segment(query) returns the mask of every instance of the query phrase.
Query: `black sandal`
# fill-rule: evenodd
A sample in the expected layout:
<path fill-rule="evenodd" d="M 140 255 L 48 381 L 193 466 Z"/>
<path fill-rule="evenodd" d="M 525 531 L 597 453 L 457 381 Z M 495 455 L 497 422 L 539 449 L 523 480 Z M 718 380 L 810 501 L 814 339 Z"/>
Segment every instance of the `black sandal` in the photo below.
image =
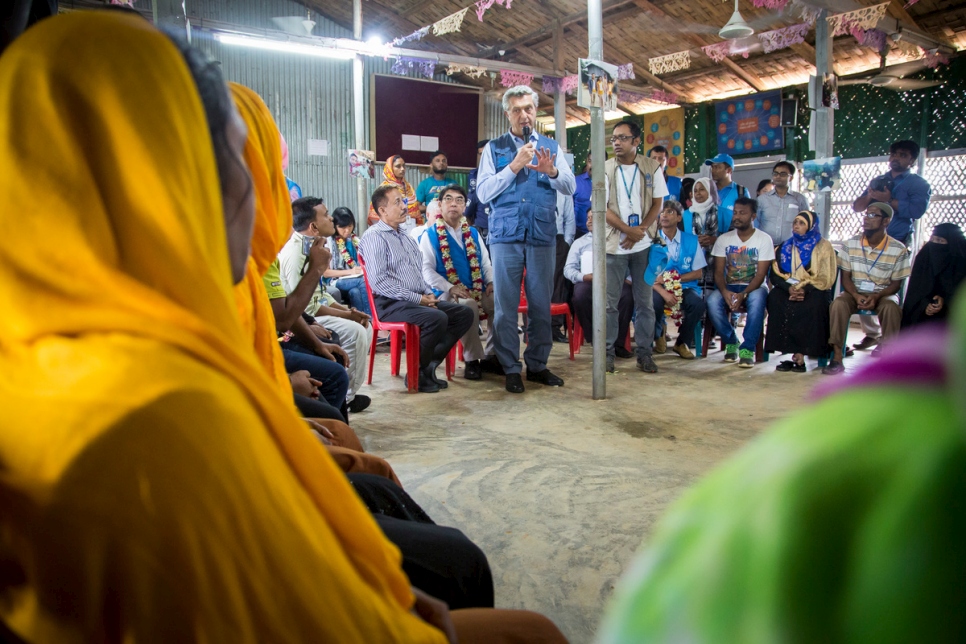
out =
<path fill-rule="evenodd" d="M 776 367 L 776 371 L 781 372 L 788 372 L 793 370 L 795 363 L 789 360 L 787 360 L 779 363 Z"/>
<path fill-rule="evenodd" d="M 791 371 L 797 373 L 804 373 L 808 370 L 805 363 L 798 364 L 800 363 L 793 363 L 793 366 L 791 367 Z"/>

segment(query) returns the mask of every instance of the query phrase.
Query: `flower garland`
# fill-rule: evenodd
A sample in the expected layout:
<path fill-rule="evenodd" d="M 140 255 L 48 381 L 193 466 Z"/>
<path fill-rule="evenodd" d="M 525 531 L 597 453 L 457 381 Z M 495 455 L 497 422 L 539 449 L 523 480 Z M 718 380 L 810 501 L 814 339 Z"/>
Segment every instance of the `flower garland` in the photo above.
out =
<path fill-rule="evenodd" d="M 680 275 L 677 270 L 673 269 L 662 273 L 660 278 L 662 287 L 676 297 L 677 301 L 674 305 L 669 307 L 665 305 L 664 312 L 669 318 L 676 321 L 677 326 L 680 326 L 683 315 L 681 308 L 681 304 L 683 297 L 683 288 L 680 279 Z"/>
<path fill-rule="evenodd" d="M 473 240 L 466 218 L 461 218 L 460 224 L 464 246 L 470 266 L 472 286 L 469 290 L 472 296 L 478 303 L 482 299 L 484 287 L 480 260 L 477 247 Z M 439 245 L 447 280 L 454 285 L 460 284 L 460 280 L 453 263 L 445 221 L 440 216 L 435 223 L 435 228 L 439 241 Z"/>
<path fill-rule="evenodd" d="M 343 261 L 348 269 L 353 269 L 357 267 L 355 263 L 348 251 L 345 239 L 341 237 L 337 237 L 336 242 L 337 248 Z M 353 233 L 351 236 L 351 240 L 355 248 L 358 248 L 359 244 L 359 237 Z"/>

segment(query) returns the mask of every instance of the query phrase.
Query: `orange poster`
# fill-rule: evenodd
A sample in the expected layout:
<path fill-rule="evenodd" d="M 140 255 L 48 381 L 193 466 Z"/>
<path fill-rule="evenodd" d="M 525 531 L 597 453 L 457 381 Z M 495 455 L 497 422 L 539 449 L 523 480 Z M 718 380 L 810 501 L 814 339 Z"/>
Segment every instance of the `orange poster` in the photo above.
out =
<path fill-rule="evenodd" d="M 684 173 L 684 111 L 682 107 L 644 114 L 644 153 L 656 145 L 663 145 L 668 151 L 667 174 L 673 176 L 682 177 Z"/>

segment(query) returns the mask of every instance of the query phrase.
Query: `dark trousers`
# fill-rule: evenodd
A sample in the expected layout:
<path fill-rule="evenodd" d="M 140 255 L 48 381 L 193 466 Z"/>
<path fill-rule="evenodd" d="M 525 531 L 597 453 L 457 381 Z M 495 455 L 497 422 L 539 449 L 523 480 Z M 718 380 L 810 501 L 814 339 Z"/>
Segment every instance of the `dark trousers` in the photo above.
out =
<path fill-rule="evenodd" d="M 316 355 L 283 348 L 283 353 L 286 372 L 291 373 L 302 370 L 307 370 L 312 378 L 322 383 L 319 388 L 320 397 L 334 407 L 339 408 L 344 404 L 349 384 L 349 379 L 346 369 L 337 362 Z"/>
<path fill-rule="evenodd" d="M 694 347 L 694 333 L 706 310 L 706 305 L 702 296 L 699 292 L 687 288 L 683 293 L 681 307 L 684 315 L 675 345 L 684 344 L 692 348 Z M 664 309 L 665 304 L 663 299 L 655 289 L 653 293 L 653 300 L 656 319 L 655 330 L 655 339 L 666 333 Z"/>
<path fill-rule="evenodd" d="M 566 242 L 563 235 L 558 234 L 556 237 L 556 251 L 555 266 L 553 280 L 553 288 L 551 300 L 552 303 L 570 303 L 573 295 L 573 283 L 565 277 L 563 273 L 570 247 Z M 565 316 L 553 316 L 551 326 L 555 329 L 560 330 L 565 322 Z"/>
<path fill-rule="evenodd" d="M 435 308 L 398 300 L 394 300 L 380 295 L 375 295 L 375 302 L 380 320 L 391 322 L 404 322 L 414 324 L 420 328 L 420 367 L 425 369 L 431 364 L 438 364 L 444 361 L 450 350 L 472 325 L 473 314 L 469 307 L 451 302 L 440 301 Z"/>
<path fill-rule="evenodd" d="M 592 342 L 593 332 L 592 314 L 593 310 L 592 299 L 592 282 L 581 282 L 574 285 L 572 307 L 575 316 L 583 329 L 585 341 Z M 621 294 L 618 304 L 618 335 L 615 346 L 624 347 L 626 343 L 629 327 L 634 310 L 633 296 L 631 285 L 625 282 Z"/>
<path fill-rule="evenodd" d="M 347 420 L 343 411 L 331 405 L 323 399 L 321 400 L 312 399 L 298 394 L 294 394 L 294 402 L 301 415 L 306 418 L 317 418 L 337 420 L 343 422 Z"/>

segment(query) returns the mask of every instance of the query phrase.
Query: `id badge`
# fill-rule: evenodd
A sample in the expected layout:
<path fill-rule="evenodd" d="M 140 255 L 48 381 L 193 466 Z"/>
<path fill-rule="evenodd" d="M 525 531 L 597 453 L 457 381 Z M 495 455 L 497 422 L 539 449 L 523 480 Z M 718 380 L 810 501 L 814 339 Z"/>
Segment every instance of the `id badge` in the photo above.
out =
<path fill-rule="evenodd" d="M 628 218 L 628 225 L 632 227 L 636 227 L 640 225 L 640 214 L 631 214 Z"/>
<path fill-rule="evenodd" d="M 790 277 L 785 281 L 790 285 L 796 285 L 798 284 L 800 280 Z"/>
<path fill-rule="evenodd" d="M 868 280 L 864 280 L 859 282 L 856 286 L 857 290 L 862 293 L 870 294 L 875 292 L 875 285 L 872 281 Z"/>

